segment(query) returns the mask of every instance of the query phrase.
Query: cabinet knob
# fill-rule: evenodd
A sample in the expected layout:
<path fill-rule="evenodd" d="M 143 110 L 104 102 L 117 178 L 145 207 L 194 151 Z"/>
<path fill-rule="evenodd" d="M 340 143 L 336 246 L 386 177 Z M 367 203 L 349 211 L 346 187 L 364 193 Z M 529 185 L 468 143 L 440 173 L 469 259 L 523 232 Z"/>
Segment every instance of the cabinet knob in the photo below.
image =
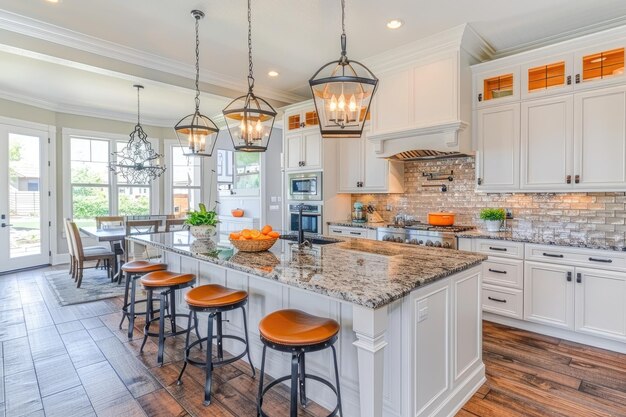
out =
<path fill-rule="evenodd" d="M 567 272 L 566 277 L 567 275 L 567 281 L 570 282 L 572 281 L 572 272 Z"/>
<path fill-rule="evenodd" d="M 578 184 L 580 183 L 580 175 L 575 175 L 575 183 Z"/>
<path fill-rule="evenodd" d="M 571 184 L 571 179 L 572 181 L 571 175 L 567 175 L 566 178 L 566 182 L 567 184 Z"/>
<path fill-rule="evenodd" d="M 482 178 L 479 177 L 477 180 L 478 185 L 482 185 Z"/>
<path fill-rule="evenodd" d="M 479 94 L 478 95 L 478 101 L 481 102 L 483 98 L 483 94 L 481 93 Z"/>
<path fill-rule="evenodd" d="M 576 282 L 578 283 L 582 283 L 582 273 L 577 273 L 577 275 Z"/>
<path fill-rule="evenodd" d="M 566 80 L 567 85 L 571 85 L 572 83 L 572 79 L 571 75 L 568 75 L 567 78 L 567 82 Z"/>
<path fill-rule="evenodd" d="M 575 77 L 575 83 L 578 84 L 581 82 L 580 74 L 576 74 Z"/>

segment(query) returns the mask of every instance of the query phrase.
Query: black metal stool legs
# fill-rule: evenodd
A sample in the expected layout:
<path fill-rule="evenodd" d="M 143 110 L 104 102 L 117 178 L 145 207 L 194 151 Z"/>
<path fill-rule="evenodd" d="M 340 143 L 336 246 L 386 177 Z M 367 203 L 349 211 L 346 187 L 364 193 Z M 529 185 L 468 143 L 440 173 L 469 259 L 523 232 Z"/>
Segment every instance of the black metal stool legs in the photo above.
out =
<path fill-rule="evenodd" d="M 256 372 L 253 364 L 251 359 L 249 346 L 248 331 L 246 313 L 245 307 L 243 305 L 242 308 L 244 327 L 245 336 L 244 334 L 248 360 L 251 368 L 252 374 L 252 378 L 255 378 L 256 374 Z"/>
<path fill-rule="evenodd" d="M 261 417 L 261 410 L 263 402 L 263 386 L 264 380 L 265 362 L 267 345 L 263 345 L 262 354 L 262 359 L 260 372 L 259 387 L 257 401 L 257 417 Z"/>
<path fill-rule="evenodd" d="M 331 347 L 332 348 L 334 363 L 336 382 L 336 391 L 338 403 L 338 409 L 339 415 L 343 417 L 342 406 L 341 395 L 340 390 L 339 371 L 338 364 L 336 348 L 333 344 Z"/>
<path fill-rule="evenodd" d="M 298 405 L 298 390 L 299 368 L 299 354 L 295 352 L 292 353 L 291 366 L 291 384 L 290 407 L 290 417 L 297 417 Z"/>
<path fill-rule="evenodd" d="M 211 314 L 208 319 L 207 342 L 205 369 L 204 404 L 205 406 L 209 405 L 211 400 L 212 374 L 213 369 L 212 354 L 212 344 L 211 342 L 213 338 L 213 318 Z M 221 313 L 218 320 L 218 325 L 221 332 Z"/>
<path fill-rule="evenodd" d="M 306 390 L 306 380 L 305 375 L 306 377 L 305 364 L 305 353 L 301 353 L 298 358 L 299 364 L 299 382 L 300 402 L 303 407 L 306 407 L 307 403 Z"/>

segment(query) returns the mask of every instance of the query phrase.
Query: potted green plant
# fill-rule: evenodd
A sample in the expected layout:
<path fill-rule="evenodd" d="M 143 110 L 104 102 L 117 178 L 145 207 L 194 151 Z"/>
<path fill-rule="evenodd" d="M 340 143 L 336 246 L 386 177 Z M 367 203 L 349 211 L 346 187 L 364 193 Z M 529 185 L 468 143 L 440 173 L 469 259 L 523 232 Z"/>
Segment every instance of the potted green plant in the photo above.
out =
<path fill-rule="evenodd" d="M 488 231 L 492 232 L 496 232 L 500 230 L 502 223 L 506 217 L 506 213 L 504 209 L 500 208 L 483 208 L 480 213 L 480 219 L 485 221 L 486 226 Z"/>
<path fill-rule="evenodd" d="M 204 204 L 200 202 L 198 211 L 189 211 L 187 214 L 187 218 L 185 224 L 189 225 L 191 234 L 197 239 L 206 239 L 210 238 L 216 234 L 216 227 L 219 222 L 216 210 L 207 210 Z"/>

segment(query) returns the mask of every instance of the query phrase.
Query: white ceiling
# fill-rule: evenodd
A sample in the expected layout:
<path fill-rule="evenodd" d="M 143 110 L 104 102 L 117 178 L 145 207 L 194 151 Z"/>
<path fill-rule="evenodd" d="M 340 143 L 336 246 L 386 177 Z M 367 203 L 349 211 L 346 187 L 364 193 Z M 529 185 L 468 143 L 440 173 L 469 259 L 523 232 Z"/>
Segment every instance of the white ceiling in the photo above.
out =
<path fill-rule="evenodd" d="M 0 9 L 150 54 L 167 61 L 182 64 L 191 71 L 194 61 L 193 20 L 189 12 L 196 8 L 204 11 L 207 15 L 201 23 L 201 66 L 204 71 L 243 86 L 247 71 L 246 0 L 175 0 L 60 0 L 56 5 L 43 0 L 0 0 Z M 351 58 L 360 60 L 467 22 L 500 54 L 533 45 L 610 21 L 614 24 L 626 21 L 626 0 L 447 0 L 429 1 L 417 0 L 347 0 L 348 53 Z M 320 65 L 339 56 L 340 0 L 253 0 L 253 34 L 255 73 L 259 88 L 290 94 L 290 101 L 308 95 L 307 80 Z M 27 73 L 34 78 L 51 71 L 66 88 L 35 88 L 6 74 L 3 55 L 0 89 L 10 89 L 22 94 L 37 94 L 39 99 L 89 102 L 82 94 L 88 90 L 92 96 L 102 90 L 92 104 L 118 108 L 114 100 L 128 100 L 127 85 L 123 88 L 85 87 L 92 84 L 94 75 L 87 70 L 79 70 L 60 65 L 52 70 L 49 63 L 39 62 Z M 155 107 L 164 106 L 160 117 L 179 113 L 168 94 L 177 95 L 162 87 L 163 97 L 156 99 Z M 393 32 L 385 27 L 386 20 L 400 17 L 406 24 Z M 267 76 L 269 69 L 277 70 L 281 75 L 274 79 Z M 211 112 L 221 106 L 217 101 L 207 104 Z M 19 60 L 9 60 L 10 64 L 19 67 Z M 151 98 L 146 91 L 146 107 Z M 101 79 L 99 85 L 107 84 Z"/>

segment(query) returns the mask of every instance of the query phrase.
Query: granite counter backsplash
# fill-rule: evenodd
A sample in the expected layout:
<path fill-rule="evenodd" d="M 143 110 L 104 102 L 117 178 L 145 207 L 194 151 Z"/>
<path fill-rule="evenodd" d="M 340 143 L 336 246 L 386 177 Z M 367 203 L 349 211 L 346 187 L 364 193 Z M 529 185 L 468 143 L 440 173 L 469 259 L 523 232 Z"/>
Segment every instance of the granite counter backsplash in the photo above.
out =
<path fill-rule="evenodd" d="M 546 241 L 564 242 L 591 247 L 624 247 L 626 243 L 626 192 L 572 193 L 475 193 L 475 161 L 473 157 L 458 158 L 430 161 L 415 161 L 405 163 L 405 194 L 390 194 L 352 195 L 352 203 L 357 201 L 367 204 L 372 204 L 383 217 L 386 222 L 392 222 L 394 217 L 398 212 L 415 216 L 418 221 L 427 222 L 427 212 L 442 210 L 456 212 L 456 225 L 484 226 L 478 216 L 481 209 L 487 207 L 512 208 L 515 218 L 507 225 L 523 234 L 532 234 Z M 442 193 L 437 189 L 421 187 L 429 182 L 422 176 L 422 172 L 449 172 L 454 170 L 454 180 L 446 183 L 449 192 Z"/>
<path fill-rule="evenodd" d="M 371 308 L 376 308 L 386 305 L 407 295 L 416 288 L 465 270 L 481 263 L 487 256 L 467 252 L 359 239 L 349 239 L 337 243 L 319 246 L 315 245 L 310 249 L 300 249 L 292 242 L 280 239 L 269 251 L 254 253 L 239 252 L 227 244 L 219 244 L 207 249 L 205 244 L 198 245 L 188 231 L 180 231 L 142 235 L 133 235 L 127 240 L 155 247 L 250 274 Z"/>

